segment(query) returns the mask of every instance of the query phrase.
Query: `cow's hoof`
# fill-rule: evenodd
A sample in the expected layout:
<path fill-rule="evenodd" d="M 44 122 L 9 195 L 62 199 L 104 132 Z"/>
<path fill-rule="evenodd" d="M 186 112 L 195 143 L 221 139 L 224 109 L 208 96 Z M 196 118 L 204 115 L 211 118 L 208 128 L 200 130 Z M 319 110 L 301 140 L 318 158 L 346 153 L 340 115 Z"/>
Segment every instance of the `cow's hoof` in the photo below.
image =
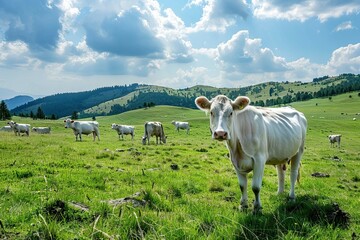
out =
<path fill-rule="evenodd" d="M 252 214 L 253 212 L 253 215 L 262 215 L 262 207 L 260 206 L 254 206 L 253 210 Z"/>
<path fill-rule="evenodd" d="M 288 200 L 288 202 L 293 203 L 295 202 L 295 197 L 290 197 L 289 195 Z"/>
<path fill-rule="evenodd" d="M 239 208 L 240 211 L 243 212 L 247 212 L 249 208 L 248 205 L 240 205 Z"/>

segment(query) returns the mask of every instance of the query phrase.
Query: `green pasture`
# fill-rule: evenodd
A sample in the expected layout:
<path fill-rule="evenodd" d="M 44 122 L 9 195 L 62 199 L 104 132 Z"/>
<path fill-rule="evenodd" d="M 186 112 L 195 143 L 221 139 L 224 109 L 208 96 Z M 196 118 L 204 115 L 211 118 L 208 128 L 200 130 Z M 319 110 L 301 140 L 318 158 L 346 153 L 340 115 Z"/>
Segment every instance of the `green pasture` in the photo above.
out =
<path fill-rule="evenodd" d="M 263 210 L 261 215 L 238 211 L 240 192 L 235 172 L 227 156 L 227 150 L 224 143 L 211 140 L 208 117 L 203 111 L 176 107 L 164 106 L 136 110 L 113 116 L 96 117 L 100 127 L 100 141 L 92 142 L 92 136 L 84 136 L 82 142 L 76 142 L 72 130 L 64 128 L 63 120 L 36 120 L 14 117 L 15 121 L 36 126 L 51 126 L 52 133 L 48 135 L 30 133 L 29 137 L 23 136 L 19 137 L 10 132 L 0 132 L 0 239 L 358 239 L 360 235 L 360 171 L 360 114 L 360 99 L 357 92 L 333 97 L 291 104 L 297 109 L 305 113 L 308 120 L 308 129 L 305 153 L 302 162 L 300 183 L 296 187 L 297 201 L 288 203 L 286 194 L 278 196 L 276 169 L 272 166 L 266 166 L 261 194 Z M 146 121 L 162 121 L 167 137 L 167 144 L 156 145 L 153 137 L 150 145 L 142 145 L 143 126 Z M 112 123 L 135 125 L 135 140 L 126 135 L 124 140 L 119 140 L 116 132 L 110 128 Z M 185 131 L 176 132 L 171 120 L 189 121 L 192 127 L 188 136 Z M 342 134 L 341 148 L 330 148 L 327 135 Z M 313 177 L 312 173 L 323 173 L 326 177 Z M 249 201 L 253 200 L 253 194 L 249 188 Z M 117 200 L 122 204 L 112 204 L 110 200 Z M 285 186 L 289 188 L 288 173 Z M 7 124 L 2 120 L 0 127 Z"/>

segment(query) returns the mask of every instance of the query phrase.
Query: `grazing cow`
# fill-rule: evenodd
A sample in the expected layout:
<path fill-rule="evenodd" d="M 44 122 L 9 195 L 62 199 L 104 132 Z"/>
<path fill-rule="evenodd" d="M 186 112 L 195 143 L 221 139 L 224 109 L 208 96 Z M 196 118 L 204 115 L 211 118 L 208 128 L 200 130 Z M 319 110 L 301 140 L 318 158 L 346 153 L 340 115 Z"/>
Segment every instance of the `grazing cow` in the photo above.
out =
<path fill-rule="evenodd" d="M 129 133 L 132 137 L 132 141 L 134 137 L 134 128 L 133 126 L 121 125 L 113 123 L 111 127 L 113 129 L 117 131 L 117 132 L 120 140 L 120 134 L 123 140 L 123 135 L 128 135 Z"/>
<path fill-rule="evenodd" d="M 160 142 L 166 143 L 166 139 L 167 137 L 165 136 L 163 126 L 161 122 L 146 122 L 144 126 L 145 128 L 145 132 L 143 137 L 142 138 L 142 142 L 145 146 L 147 140 L 149 146 L 150 142 L 150 138 L 151 136 L 155 136 L 156 138 L 156 144 L 158 144 L 158 137 L 160 140 Z"/>
<path fill-rule="evenodd" d="M 178 132 L 179 132 L 179 129 L 183 129 L 187 131 L 187 134 L 189 134 L 190 126 L 188 122 L 182 122 L 176 121 L 172 121 L 172 123 L 175 127 Z"/>
<path fill-rule="evenodd" d="M 88 135 L 92 133 L 93 134 L 93 138 L 94 142 L 97 135 L 98 139 L 99 140 L 100 140 L 99 135 L 100 135 L 99 130 L 99 126 L 98 122 L 94 121 L 75 121 L 70 119 L 66 119 L 65 121 L 64 119 L 65 124 L 65 128 L 72 128 L 75 136 L 76 136 L 76 141 L 78 141 L 78 135 L 79 137 L 81 142 L 82 140 L 82 134 Z"/>
<path fill-rule="evenodd" d="M 51 130 L 51 127 L 34 127 L 33 126 L 32 131 L 40 134 L 50 134 Z"/>
<path fill-rule="evenodd" d="M 255 196 L 253 211 L 254 213 L 261 212 L 260 190 L 262 185 L 265 164 L 276 165 L 278 174 L 278 193 L 284 192 L 284 183 L 286 163 L 291 163 L 291 185 L 289 199 L 295 199 L 295 182 L 299 179 L 301 158 L 304 150 L 304 146 L 307 124 L 307 120 L 303 114 L 290 107 L 278 108 L 258 108 L 250 105 L 250 99 L 244 96 L 238 97 L 233 101 L 225 96 L 220 95 L 210 100 L 203 96 L 196 98 L 195 102 L 198 108 L 202 110 L 210 113 L 210 126 L 212 130 L 212 138 L 221 141 L 225 140 L 229 151 L 231 161 L 235 169 L 240 187 L 242 195 L 240 203 L 240 209 L 248 209 L 247 181 L 247 174 L 253 170 L 252 185 L 252 190 Z"/>
<path fill-rule="evenodd" d="M 331 147 L 335 147 L 335 143 L 337 143 L 337 145 L 340 149 L 341 135 L 342 134 L 338 134 L 334 135 L 329 135 L 328 137 L 330 144 Z"/>
<path fill-rule="evenodd" d="M 11 126 L 4 126 L 0 128 L 0 131 L 4 131 L 9 132 L 13 131 L 13 130 Z"/>
<path fill-rule="evenodd" d="M 12 121 L 8 122 L 8 123 L 13 130 L 15 134 L 16 135 L 20 136 L 20 133 L 26 133 L 27 136 L 29 136 L 30 129 L 31 125 L 29 124 L 24 124 L 13 122 L 15 121 Z"/>

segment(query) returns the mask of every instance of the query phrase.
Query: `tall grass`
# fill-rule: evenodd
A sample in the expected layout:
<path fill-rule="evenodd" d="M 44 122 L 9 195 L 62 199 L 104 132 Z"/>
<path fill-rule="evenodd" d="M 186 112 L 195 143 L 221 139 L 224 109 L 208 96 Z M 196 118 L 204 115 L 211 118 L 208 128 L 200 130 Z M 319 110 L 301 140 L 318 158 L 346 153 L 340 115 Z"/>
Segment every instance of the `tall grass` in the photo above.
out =
<path fill-rule="evenodd" d="M 208 118 L 202 111 L 164 106 L 137 110 L 119 115 L 96 118 L 100 124 L 101 140 L 93 142 L 91 137 L 84 137 L 82 142 L 76 142 L 73 133 L 64 127 L 62 120 L 53 121 L 47 120 L 39 121 L 15 117 L 15 121 L 29 123 L 33 126 L 51 126 L 53 132 L 49 135 L 38 135 L 31 132 L 29 137 L 17 137 L 12 133 L 0 132 L 0 239 L 351 239 L 360 236 L 358 205 L 360 197 L 359 188 L 360 151 L 358 147 L 360 142 L 358 128 L 359 121 L 351 120 L 359 112 L 360 100 L 355 93 L 352 98 L 344 95 L 326 99 L 318 99 L 307 102 L 296 103 L 292 105 L 305 113 L 309 121 L 306 149 L 302 163 L 300 185 L 295 186 L 298 198 L 295 203 L 288 202 L 286 195 L 276 195 L 277 183 L 276 169 L 270 166 L 266 167 L 261 195 L 264 209 L 262 215 L 254 215 L 250 212 L 238 211 L 240 192 L 235 172 L 227 156 L 227 150 L 224 144 L 210 139 Z M 168 140 L 166 144 L 156 145 L 152 137 L 150 145 L 142 145 L 143 125 L 146 120 L 158 120 L 163 122 Z M 110 128 L 112 122 L 135 126 L 135 140 L 126 135 L 125 140 L 119 140 L 116 132 Z M 191 123 L 190 135 L 183 131 L 177 132 L 171 124 L 171 120 L 185 120 Z M 343 134 L 342 148 L 331 148 L 326 136 L 331 133 Z M 310 176 L 315 172 L 327 173 L 330 177 L 318 178 Z M 117 200 L 123 204 L 113 204 L 112 200 Z M 250 201 L 254 196 L 249 192 Z M 285 186 L 289 188 L 288 178 Z"/>

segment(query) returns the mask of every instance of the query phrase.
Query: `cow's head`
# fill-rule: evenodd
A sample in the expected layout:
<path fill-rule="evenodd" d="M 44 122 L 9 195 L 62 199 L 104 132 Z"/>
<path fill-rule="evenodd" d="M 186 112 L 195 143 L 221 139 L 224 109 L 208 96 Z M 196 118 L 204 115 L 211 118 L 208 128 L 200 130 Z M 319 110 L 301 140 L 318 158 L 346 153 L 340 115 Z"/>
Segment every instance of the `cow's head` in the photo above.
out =
<path fill-rule="evenodd" d="M 71 125 L 74 121 L 68 118 L 69 119 L 64 120 L 65 126 L 65 128 L 71 128 Z"/>
<path fill-rule="evenodd" d="M 144 136 L 142 138 L 142 144 L 145 145 L 146 145 L 146 142 L 147 138 L 148 137 Z"/>
<path fill-rule="evenodd" d="M 9 121 L 8 124 L 13 128 L 15 126 L 16 122 L 12 121 Z"/>
<path fill-rule="evenodd" d="M 203 96 L 196 98 L 195 103 L 199 109 L 210 113 L 210 130 L 212 133 L 212 138 L 220 141 L 225 140 L 231 140 L 230 131 L 232 127 L 233 116 L 235 111 L 239 111 L 245 108 L 250 103 L 250 99 L 248 97 L 242 96 L 237 97 L 234 101 L 223 95 L 219 95 L 214 98 L 210 100 Z"/>
<path fill-rule="evenodd" d="M 111 126 L 112 129 L 117 129 L 118 128 L 118 124 L 113 123 Z"/>
<path fill-rule="evenodd" d="M 165 145 L 167 138 L 167 136 L 166 135 L 162 135 L 161 140 Z"/>

